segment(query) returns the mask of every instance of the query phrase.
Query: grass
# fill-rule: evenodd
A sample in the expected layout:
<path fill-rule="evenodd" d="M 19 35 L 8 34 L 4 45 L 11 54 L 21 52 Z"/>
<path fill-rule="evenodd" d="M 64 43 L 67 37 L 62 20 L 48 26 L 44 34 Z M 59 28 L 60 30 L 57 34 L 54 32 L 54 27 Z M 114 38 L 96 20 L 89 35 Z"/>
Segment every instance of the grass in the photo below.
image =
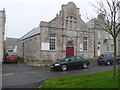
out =
<path fill-rule="evenodd" d="M 25 64 L 25 62 L 21 60 L 17 61 L 20 63 L 18 64 Z"/>
<path fill-rule="evenodd" d="M 19 57 L 18 61 L 20 65 L 21 64 L 25 64 L 24 60 L 22 59 L 24 58 Z"/>
<path fill-rule="evenodd" d="M 66 77 L 62 77 L 51 79 L 48 80 L 44 82 L 40 88 L 118 88 L 118 78 L 114 80 L 113 77 L 113 70 L 109 70 L 109 71 L 100 72 L 91 74 L 87 74 L 72 76 Z M 118 77 L 118 74 L 117 75 Z"/>

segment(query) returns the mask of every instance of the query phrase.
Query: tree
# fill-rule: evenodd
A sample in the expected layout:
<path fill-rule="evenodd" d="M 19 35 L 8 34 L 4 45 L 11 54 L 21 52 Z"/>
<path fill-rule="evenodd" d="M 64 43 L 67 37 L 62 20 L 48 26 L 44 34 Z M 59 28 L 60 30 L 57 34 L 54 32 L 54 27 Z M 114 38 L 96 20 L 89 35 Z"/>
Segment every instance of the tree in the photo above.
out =
<path fill-rule="evenodd" d="M 118 35 L 120 32 L 120 22 L 117 21 L 120 19 L 120 17 L 117 17 L 118 11 L 118 10 L 120 3 L 118 0 L 107 0 L 104 2 L 97 2 L 98 5 L 96 5 L 92 4 L 93 7 L 94 5 L 95 10 L 96 8 L 97 13 L 101 13 L 105 15 L 106 19 L 107 20 L 101 20 L 101 21 L 96 23 L 101 29 L 107 32 L 113 37 L 114 47 L 114 55 L 113 70 L 113 78 L 116 79 L 116 61 L 117 49 L 115 48 L 117 48 L 116 44 Z"/>

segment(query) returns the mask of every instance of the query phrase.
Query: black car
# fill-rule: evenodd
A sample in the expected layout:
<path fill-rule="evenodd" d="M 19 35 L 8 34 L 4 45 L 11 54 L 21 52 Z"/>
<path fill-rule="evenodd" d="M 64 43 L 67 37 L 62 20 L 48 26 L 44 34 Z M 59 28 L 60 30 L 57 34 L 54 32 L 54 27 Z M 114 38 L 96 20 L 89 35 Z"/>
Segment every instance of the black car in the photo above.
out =
<path fill-rule="evenodd" d="M 70 68 L 74 68 L 81 67 L 85 69 L 87 68 L 90 63 L 88 60 L 82 57 L 78 56 L 70 56 L 72 57 L 65 58 L 61 61 L 60 62 L 56 62 L 51 65 L 51 69 L 56 70 L 60 70 L 65 71 L 69 69 Z"/>

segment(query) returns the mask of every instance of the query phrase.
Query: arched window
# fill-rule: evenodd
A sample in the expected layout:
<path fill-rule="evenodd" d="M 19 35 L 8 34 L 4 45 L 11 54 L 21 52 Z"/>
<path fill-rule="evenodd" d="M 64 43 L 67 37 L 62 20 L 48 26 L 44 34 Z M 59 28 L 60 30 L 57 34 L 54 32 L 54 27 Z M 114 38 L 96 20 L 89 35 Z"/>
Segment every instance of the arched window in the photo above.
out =
<path fill-rule="evenodd" d="M 66 16 L 66 28 L 71 29 L 76 29 L 77 27 L 77 22 L 76 18 L 72 16 L 68 16 L 67 18 Z"/>

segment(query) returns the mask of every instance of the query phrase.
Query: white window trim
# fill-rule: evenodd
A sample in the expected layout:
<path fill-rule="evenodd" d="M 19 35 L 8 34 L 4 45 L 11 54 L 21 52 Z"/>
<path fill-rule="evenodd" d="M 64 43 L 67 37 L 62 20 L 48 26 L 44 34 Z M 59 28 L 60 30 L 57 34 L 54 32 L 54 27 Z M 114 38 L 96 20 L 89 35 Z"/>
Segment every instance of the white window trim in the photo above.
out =
<path fill-rule="evenodd" d="M 49 51 L 56 51 L 57 49 L 57 34 L 55 34 L 55 37 L 50 37 L 49 35 Z M 55 39 L 55 49 L 53 50 L 50 49 L 50 39 Z M 50 35 L 51 35 L 51 34 L 50 33 Z"/>

